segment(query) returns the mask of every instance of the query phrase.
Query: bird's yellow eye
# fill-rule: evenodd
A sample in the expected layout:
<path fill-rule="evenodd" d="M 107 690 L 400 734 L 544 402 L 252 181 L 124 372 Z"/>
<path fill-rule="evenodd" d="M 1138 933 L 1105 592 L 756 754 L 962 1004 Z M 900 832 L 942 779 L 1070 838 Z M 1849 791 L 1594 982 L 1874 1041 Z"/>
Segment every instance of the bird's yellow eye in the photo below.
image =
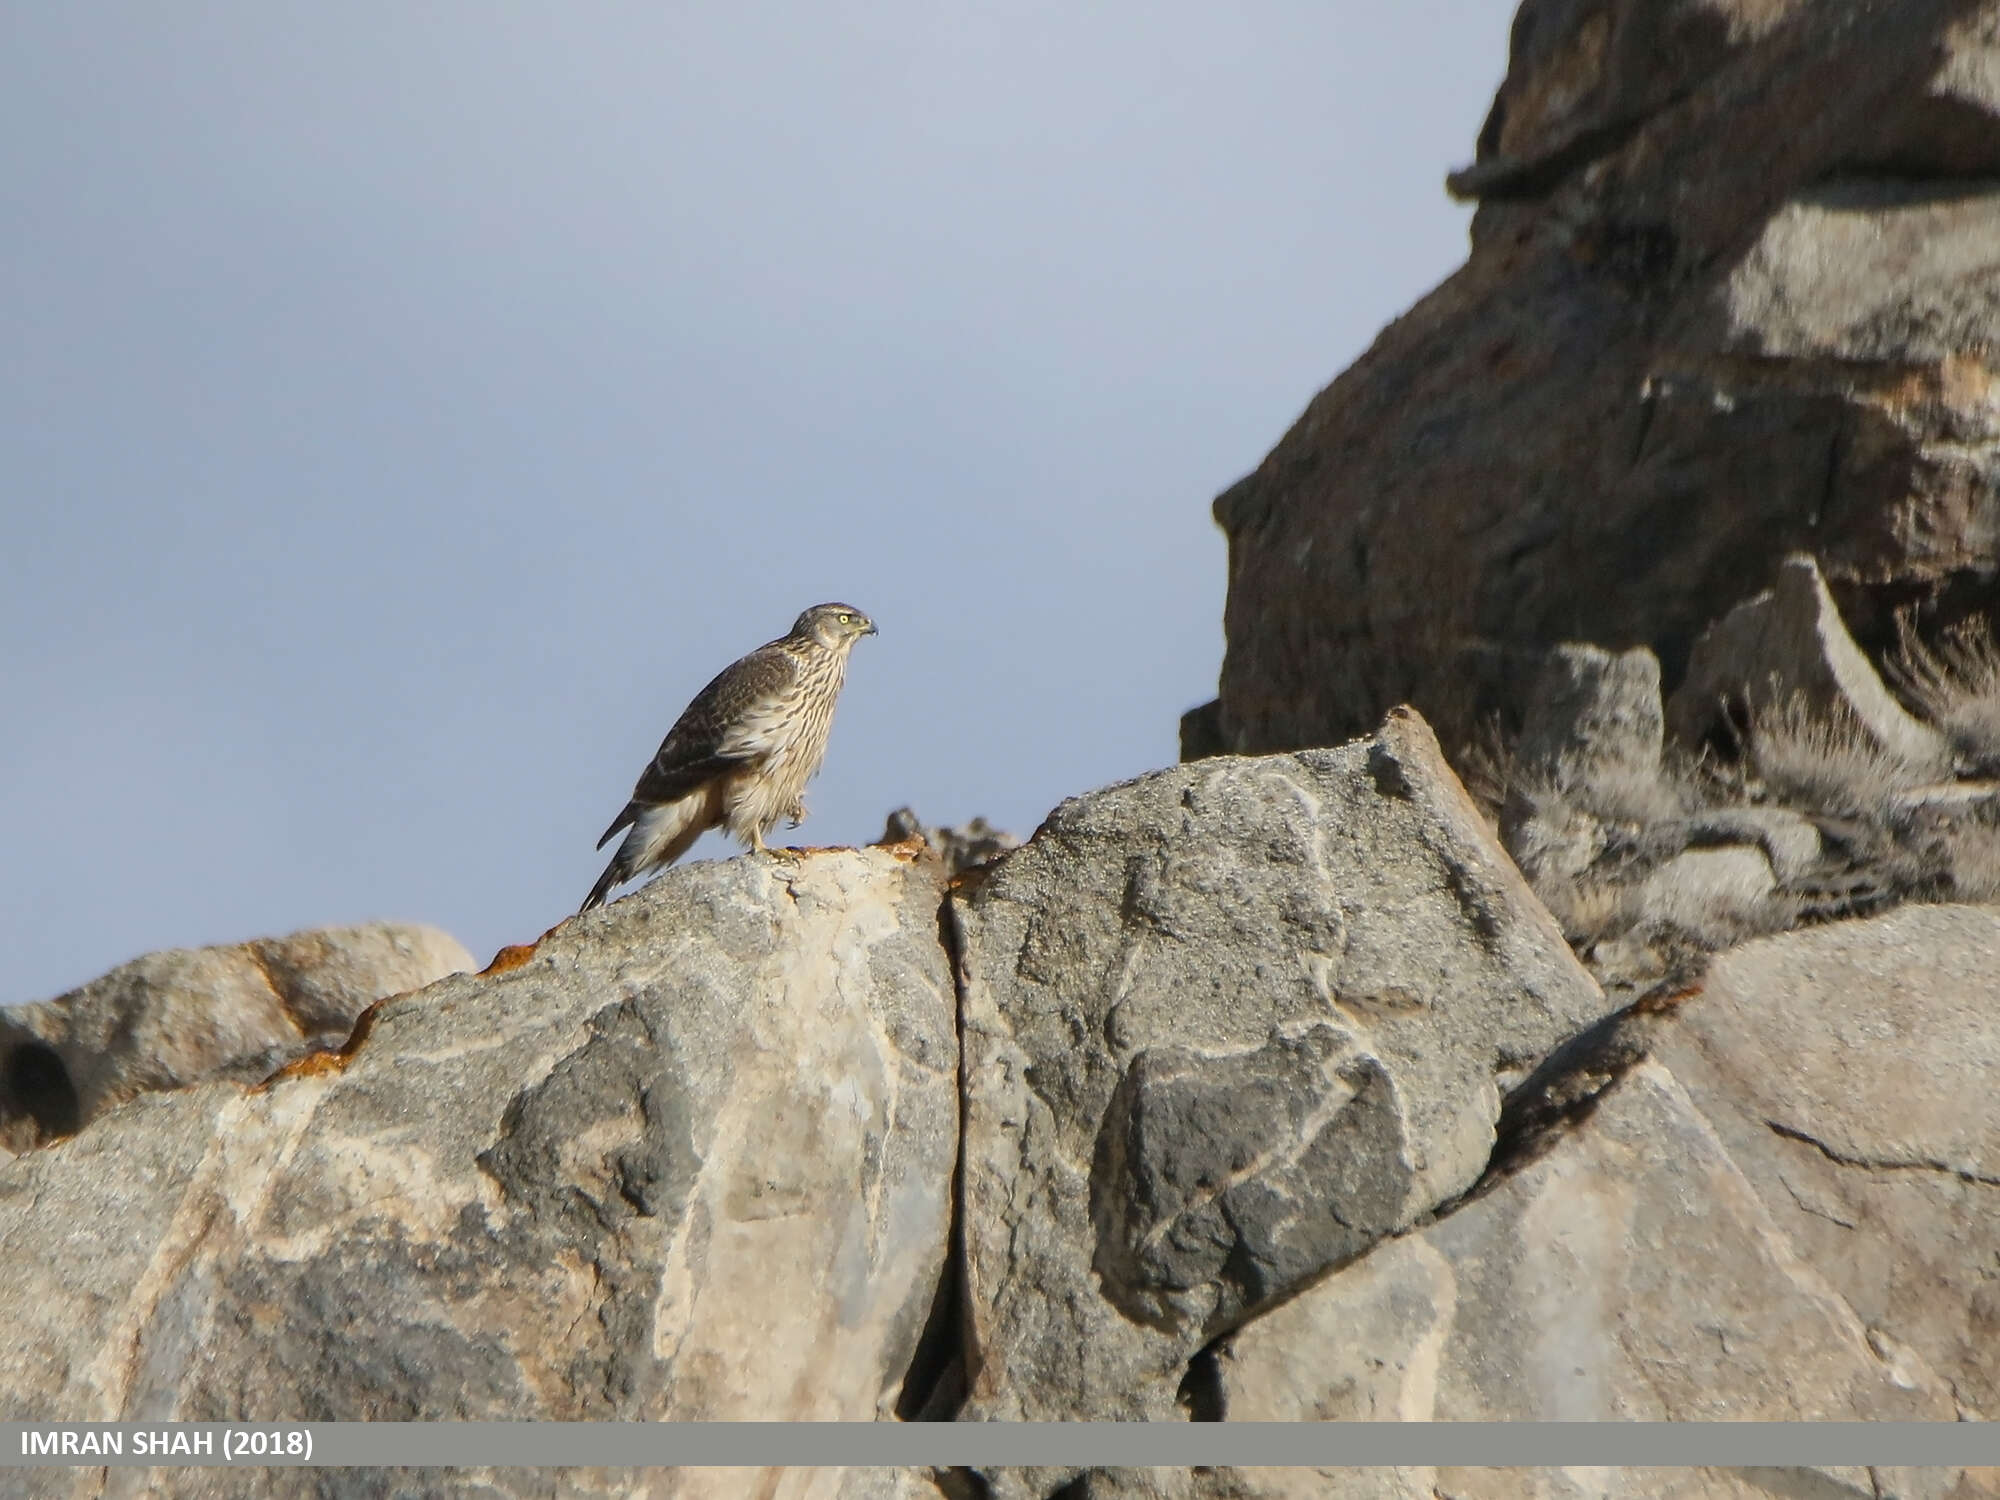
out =
<path fill-rule="evenodd" d="M 844 624 L 852 624 L 854 619 L 853 614 L 842 612 L 837 617 L 838 622 Z"/>

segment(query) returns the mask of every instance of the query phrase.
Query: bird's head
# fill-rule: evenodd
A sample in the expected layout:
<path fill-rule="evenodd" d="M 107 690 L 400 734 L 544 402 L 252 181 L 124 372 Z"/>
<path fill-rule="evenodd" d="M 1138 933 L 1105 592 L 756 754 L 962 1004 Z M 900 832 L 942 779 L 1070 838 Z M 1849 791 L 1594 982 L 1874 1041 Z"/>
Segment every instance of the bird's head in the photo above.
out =
<path fill-rule="evenodd" d="M 792 639 L 813 640 L 830 649 L 846 650 L 862 636 L 876 634 L 877 628 L 867 615 L 850 605 L 835 602 L 816 605 L 803 612 L 796 621 L 791 632 Z"/>

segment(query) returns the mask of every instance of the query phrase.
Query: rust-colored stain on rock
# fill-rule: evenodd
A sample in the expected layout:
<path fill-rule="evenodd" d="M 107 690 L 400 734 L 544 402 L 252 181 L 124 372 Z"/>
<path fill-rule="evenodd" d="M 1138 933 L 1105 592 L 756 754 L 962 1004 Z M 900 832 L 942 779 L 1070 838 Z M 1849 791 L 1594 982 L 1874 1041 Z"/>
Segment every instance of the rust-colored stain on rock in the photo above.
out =
<path fill-rule="evenodd" d="M 533 957 L 539 945 L 540 939 L 528 944 L 506 946 L 499 950 L 495 957 L 487 967 L 479 972 L 479 977 L 499 975 L 521 967 Z"/>
<path fill-rule="evenodd" d="M 1649 1015 L 1671 1014 L 1687 1001 L 1704 993 L 1704 985 L 1698 981 L 1670 981 L 1653 988 L 1632 1004 L 1632 1014 Z"/>
<path fill-rule="evenodd" d="M 573 918 L 565 918 L 530 942 L 522 945 L 508 945 L 499 950 L 486 968 L 480 971 L 478 977 L 485 977 L 504 974 L 525 965 L 535 954 L 543 942 L 560 930 Z"/>
<path fill-rule="evenodd" d="M 350 1053 L 342 1051 L 317 1051 L 309 1053 L 284 1066 L 255 1086 L 252 1092 L 265 1092 L 282 1081 L 342 1072 L 350 1059 Z"/>
<path fill-rule="evenodd" d="M 399 996 L 388 996 L 371 1004 L 360 1013 L 346 1042 L 338 1049 L 311 1052 L 282 1067 L 258 1084 L 251 1092 L 265 1092 L 281 1081 L 342 1072 L 366 1040 L 383 1005 Z"/>

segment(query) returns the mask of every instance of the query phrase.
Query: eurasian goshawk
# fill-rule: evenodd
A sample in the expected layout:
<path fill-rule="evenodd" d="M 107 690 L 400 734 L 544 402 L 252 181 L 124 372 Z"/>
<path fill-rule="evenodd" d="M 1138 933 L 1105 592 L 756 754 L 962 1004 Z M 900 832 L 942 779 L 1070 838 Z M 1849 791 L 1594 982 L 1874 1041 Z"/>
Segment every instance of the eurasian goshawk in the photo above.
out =
<path fill-rule="evenodd" d="M 821 765 L 850 650 L 859 637 L 877 633 L 872 620 L 850 605 L 829 602 L 804 610 L 787 635 L 756 649 L 722 671 L 697 694 L 669 732 L 635 787 L 631 800 L 598 841 L 599 849 L 621 830 L 630 829 L 580 909 L 585 912 L 602 903 L 614 886 L 675 862 L 707 830 L 720 827 L 758 853 L 767 852 L 763 838 L 782 816 L 796 824 L 806 816 L 801 791 Z"/>

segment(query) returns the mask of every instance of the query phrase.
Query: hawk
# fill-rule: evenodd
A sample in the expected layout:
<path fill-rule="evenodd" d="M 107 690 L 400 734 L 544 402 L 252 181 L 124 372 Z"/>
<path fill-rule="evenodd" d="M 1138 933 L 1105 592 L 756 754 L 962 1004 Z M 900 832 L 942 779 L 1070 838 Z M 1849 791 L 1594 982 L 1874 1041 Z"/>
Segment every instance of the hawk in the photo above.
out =
<path fill-rule="evenodd" d="M 786 636 L 757 648 L 722 671 L 699 692 L 674 724 L 636 785 L 630 801 L 598 841 L 599 850 L 619 831 L 630 829 L 579 911 L 591 911 L 618 884 L 672 864 L 707 830 L 720 827 L 758 853 L 768 852 L 763 838 L 782 816 L 796 824 L 806 816 L 801 791 L 821 765 L 850 650 L 857 640 L 878 630 L 863 612 L 843 603 L 824 603 L 803 611 Z"/>

